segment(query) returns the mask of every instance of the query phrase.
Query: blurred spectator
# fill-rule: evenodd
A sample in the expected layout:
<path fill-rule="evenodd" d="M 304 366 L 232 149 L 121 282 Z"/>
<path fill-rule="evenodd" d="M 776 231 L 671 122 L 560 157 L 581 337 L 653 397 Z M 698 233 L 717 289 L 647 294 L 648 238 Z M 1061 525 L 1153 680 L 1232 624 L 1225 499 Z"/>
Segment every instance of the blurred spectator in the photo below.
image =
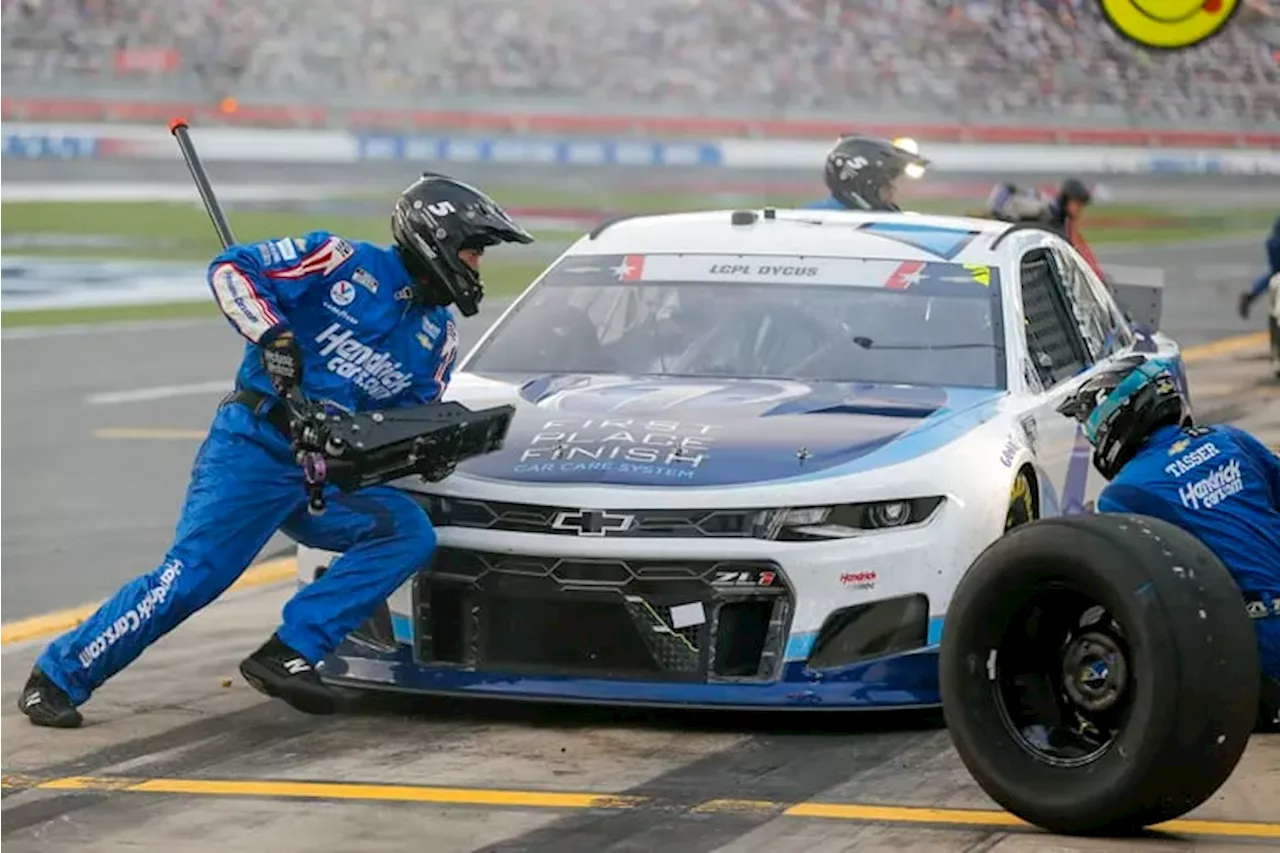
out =
<path fill-rule="evenodd" d="M 624 112 L 628 104 L 653 103 L 688 112 L 831 113 L 879 104 L 927 118 L 1048 116 L 1174 123 L 1272 123 L 1280 121 L 1280 17 L 1277 0 L 1246 0 L 1238 17 L 1221 36 L 1188 51 L 1146 51 L 1115 35 L 1103 22 L 1096 0 L 358 0 L 273 0 L 4 0 L 2 65 L 8 86 L 123 86 L 155 74 L 197 80 L 208 94 L 316 100 L 409 101 L 421 108 L 440 98 L 473 99 L 585 99 Z"/>

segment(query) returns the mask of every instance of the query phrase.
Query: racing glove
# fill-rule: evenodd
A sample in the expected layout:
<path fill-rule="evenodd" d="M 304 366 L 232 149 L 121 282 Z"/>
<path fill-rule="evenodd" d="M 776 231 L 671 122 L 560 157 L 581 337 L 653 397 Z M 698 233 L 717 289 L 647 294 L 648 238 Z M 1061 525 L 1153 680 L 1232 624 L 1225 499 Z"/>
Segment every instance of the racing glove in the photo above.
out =
<path fill-rule="evenodd" d="M 292 331 L 284 330 L 272 337 L 262 345 L 261 358 L 265 370 L 273 386 L 279 394 L 283 395 L 300 384 L 302 376 L 302 352 Z"/>

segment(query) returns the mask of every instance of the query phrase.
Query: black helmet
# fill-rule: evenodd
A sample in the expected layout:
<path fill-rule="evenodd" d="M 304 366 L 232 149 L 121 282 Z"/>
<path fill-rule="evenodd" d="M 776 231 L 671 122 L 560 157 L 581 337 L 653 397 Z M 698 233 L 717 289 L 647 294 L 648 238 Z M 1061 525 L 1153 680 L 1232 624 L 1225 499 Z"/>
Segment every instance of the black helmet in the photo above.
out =
<path fill-rule="evenodd" d="M 426 172 L 401 194 L 394 207 L 391 220 L 392 235 L 406 267 L 418 282 L 420 299 L 430 304 L 441 305 L 455 304 L 464 316 L 474 316 L 483 297 L 483 284 L 479 274 L 459 258 L 458 252 L 467 249 L 482 250 L 486 247 L 507 242 L 532 243 L 535 239 L 516 223 L 488 196 L 474 187 L 440 174 Z"/>
<path fill-rule="evenodd" d="M 904 140 L 901 145 L 887 140 L 858 135 L 847 135 L 840 138 L 827 156 L 824 172 L 824 182 L 834 197 L 848 208 L 855 209 L 900 211 L 887 192 L 909 167 L 916 167 L 921 175 L 930 162 L 903 145 L 915 145 Z"/>
<path fill-rule="evenodd" d="M 1179 368 L 1173 361 L 1166 359 L 1149 359 L 1136 356 L 1118 361 L 1086 380 L 1056 411 L 1082 423 L 1084 435 L 1094 448 L 1093 464 L 1105 478 L 1112 479 L 1156 429 L 1166 425 L 1190 426 L 1192 422 L 1190 404 L 1178 381 Z"/>
<path fill-rule="evenodd" d="M 1086 205 L 1091 202 L 1091 192 L 1087 186 L 1082 180 L 1073 177 L 1065 179 L 1061 185 L 1059 193 L 1059 201 L 1063 204 L 1069 200 L 1076 200 Z"/>

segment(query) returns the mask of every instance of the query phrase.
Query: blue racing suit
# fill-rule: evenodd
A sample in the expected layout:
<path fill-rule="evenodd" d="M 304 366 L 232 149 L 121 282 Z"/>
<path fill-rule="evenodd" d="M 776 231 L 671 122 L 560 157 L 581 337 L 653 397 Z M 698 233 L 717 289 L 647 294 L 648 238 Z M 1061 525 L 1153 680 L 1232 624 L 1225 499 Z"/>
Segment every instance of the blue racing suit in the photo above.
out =
<path fill-rule="evenodd" d="M 1100 512 L 1136 513 L 1160 518 L 1184 529 L 1201 541 L 1227 566 L 1244 594 L 1254 616 L 1263 673 L 1280 684 L 1280 458 L 1247 432 L 1228 424 L 1199 428 L 1163 427 L 1157 430 L 1102 491 L 1097 505 Z"/>
<path fill-rule="evenodd" d="M 1266 290 L 1271 277 L 1280 273 L 1280 216 L 1278 216 L 1273 225 L 1273 229 L 1265 244 L 1269 267 L 1269 271 L 1265 272 L 1259 276 L 1251 286 L 1248 295 L 1250 300 L 1260 297 Z"/>
<path fill-rule="evenodd" d="M 300 238 L 275 239 L 230 247 L 211 262 L 207 275 L 215 300 L 231 325 L 248 341 L 235 383 L 237 390 L 259 391 L 264 400 L 254 409 L 229 397 L 221 403 L 196 458 L 174 541 L 158 568 L 127 583 L 79 627 L 50 643 L 36 665 L 77 704 L 156 641 L 230 587 L 278 529 L 308 546 L 343 553 L 323 576 L 299 590 L 284 607 L 278 637 L 314 665 L 323 659 L 388 596 L 432 558 L 436 534 L 425 512 L 405 493 L 383 485 L 343 494 L 331 486 L 326 490 L 327 512 L 315 517 L 308 513 L 302 472 L 294 459 L 289 438 L 267 417 L 280 402 L 260 361 L 259 343 L 285 329 L 292 330 L 302 351 L 302 393 L 310 399 L 353 412 L 436 401 L 451 378 L 458 346 L 452 310 L 415 301 L 413 281 L 394 249 L 344 239 L 320 230 Z"/>

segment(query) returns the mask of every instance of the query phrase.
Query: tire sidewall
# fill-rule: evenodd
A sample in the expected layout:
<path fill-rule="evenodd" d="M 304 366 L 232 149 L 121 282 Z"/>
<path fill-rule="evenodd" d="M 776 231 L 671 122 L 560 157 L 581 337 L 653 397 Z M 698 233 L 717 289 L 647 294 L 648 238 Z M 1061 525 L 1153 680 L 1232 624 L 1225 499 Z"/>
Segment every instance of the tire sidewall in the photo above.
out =
<path fill-rule="evenodd" d="M 1010 812 L 1054 815 L 1058 810 L 1066 823 L 1083 813 L 1105 816 L 1114 812 L 1131 780 L 1147 774 L 1162 761 L 1162 749 L 1176 727 L 1169 709 L 1177 706 L 1179 675 L 1173 653 L 1177 645 L 1164 620 L 1138 610 L 1164 607 L 1152 596 L 1140 605 L 1135 597 L 1116 594 L 1133 570 L 1120 558 L 1098 560 L 1081 555 L 1107 551 L 1084 531 L 1043 523 L 1015 529 L 1006 538 L 1027 540 L 1025 549 L 1012 540 L 991 560 L 985 553 L 961 582 L 951 605 L 940 662 L 944 712 L 958 752 L 984 789 Z M 1119 735 L 1100 756 L 1087 766 L 1059 767 L 1033 759 L 1008 728 L 989 670 L 1000 666 L 997 649 L 1015 614 L 1043 584 L 1046 575 L 1056 576 L 1100 602 L 1124 626 L 1129 670 L 1129 707 Z M 1081 796 L 1080 774 L 1089 776 L 1089 794 Z"/>

